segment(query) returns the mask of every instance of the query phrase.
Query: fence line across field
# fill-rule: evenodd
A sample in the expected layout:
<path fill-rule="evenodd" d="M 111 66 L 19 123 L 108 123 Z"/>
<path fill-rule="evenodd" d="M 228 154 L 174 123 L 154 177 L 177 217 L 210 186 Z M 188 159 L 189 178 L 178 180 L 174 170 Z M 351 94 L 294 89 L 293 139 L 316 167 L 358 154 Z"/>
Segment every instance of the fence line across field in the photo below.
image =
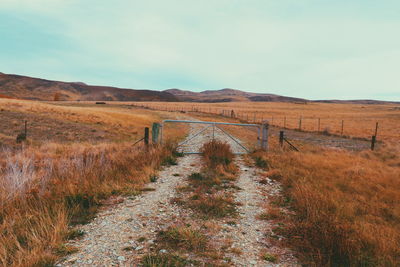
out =
<path fill-rule="evenodd" d="M 230 109 L 205 107 L 201 107 L 193 105 L 189 107 L 185 106 L 169 107 L 160 107 L 147 104 L 134 104 L 135 106 L 145 108 L 157 110 L 162 110 L 172 112 L 196 112 L 208 114 L 216 114 L 225 117 L 229 117 L 255 123 L 262 123 L 266 120 L 268 120 L 271 126 L 281 127 L 285 129 L 293 129 L 303 131 L 317 132 L 319 133 L 327 131 L 331 134 L 342 136 L 345 136 L 346 129 L 345 128 L 345 121 L 357 120 L 358 118 L 354 117 L 340 118 L 336 118 L 313 116 L 289 116 L 285 115 L 277 116 L 272 115 L 267 117 L 263 111 L 243 111 L 239 109 Z M 371 127 L 371 132 L 377 139 L 378 133 L 378 121 L 375 121 Z M 380 120 L 380 117 L 364 117 L 363 120 Z M 315 120 L 315 126 L 310 128 L 310 121 Z M 323 123 L 326 129 L 322 130 Z M 333 132 L 331 132 L 330 127 L 334 128 Z M 306 120 L 308 125 L 304 125 Z"/>

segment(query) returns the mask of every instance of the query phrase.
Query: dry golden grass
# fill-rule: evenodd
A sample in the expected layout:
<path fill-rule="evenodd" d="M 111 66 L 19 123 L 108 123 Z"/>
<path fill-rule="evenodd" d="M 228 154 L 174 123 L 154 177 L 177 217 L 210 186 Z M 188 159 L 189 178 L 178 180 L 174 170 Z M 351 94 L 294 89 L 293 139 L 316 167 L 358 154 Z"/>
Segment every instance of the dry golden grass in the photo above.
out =
<path fill-rule="evenodd" d="M 114 194 L 138 194 L 143 185 L 148 182 L 165 157 L 170 156 L 170 148 L 151 148 L 147 151 L 140 149 L 134 148 L 129 144 L 118 144 L 86 145 L 82 144 L 70 145 L 49 144 L 39 148 L 27 148 L 22 151 L 3 152 L 0 163 L 0 201 L 1 205 L 0 214 L 0 266 L 41 266 L 53 263 L 64 249 L 60 249 L 61 244 L 69 234 L 67 225 L 86 222 L 94 213 L 103 200 Z"/>
<path fill-rule="evenodd" d="M 176 114 L 148 110 L 135 108 L 126 104 L 114 105 L 96 105 L 92 103 L 50 102 L 42 102 L 7 99 L 0 99 L 0 116 L 3 117 L 3 126 L 6 127 L 7 133 L 3 133 L 0 137 L 0 142 L 11 143 L 15 140 L 16 135 L 23 129 L 23 120 L 28 120 L 28 139 L 35 144 L 49 141 L 62 142 L 60 141 L 77 142 L 86 141 L 91 143 L 95 142 L 114 141 L 112 142 L 134 141 L 142 137 L 144 132 L 144 127 L 151 127 L 153 122 L 159 122 L 164 119 L 176 116 Z M 185 129 L 170 128 L 167 133 L 167 137 L 174 138 L 185 133 Z M 57 134 L 61 135 L 57 138 Z M 10 128 L 14 130 L 9 131 Z"/>
<path fill-rule="evenodd" d="M 91 104 L 51 103 L 6 99 L 0 99 L 0 115 L 10 121 L 3 120 L 9 128 L 14 127 L 20 131 L 20 124 L 12 121 L 13 117 L 21 119 L 28 118 L 28 141 L 19 145 L 15 144 L 15 136 L 9 132 L 1 134 L 1 141 L 6 149 L 0 151 L 0 266 L 50 266 L 59 257 L 74 251 L 74 248 L 62 245 L 66 239 L 77 235 L 69 226 L 79 223 L 84 223 L 91 219 L 103 201 L 115 195 L 132 195 L 139 194 L 161 166 L 172 159 L 172 146 L 151 147 L 146 151 L 142 144 L 132 147 L 133 142 L 142 137 L 144 127 L 151 127 L 152 123 L 175 115 L 162 112 L 145 110 L 121 105 L 98 106 Z M 63 123 L 65 131 L 60 139 L 61 143 L 51 142 L 56 128 Z M 178 129 L 169 129 L 169 137 L 176 140 L 184 136 L 186 130 Z M 110 131 L 111 135 L 98 139 L 92 138 L 92 129 Z M 88 130 L 87 139 L 68 137 L 69 133 L 74 132 L 82 137 L 85 126 Z M 75 122 L 76 128 L 68 128 Z"/>
<path fill-rule="evenodd" d="M 302 153 L 277 151 L 269 153 L 258 152 L 255 156 L 268 161 L 270 168 L 269 177 L 279 180 L 284 185 L 286 199 L 280 204 L 287 204 L 294 209 L 296 213 L 288 227 L 286 234 L 291 237 L 289 244 L 296 247 L 304 256 L 304 262 L 317 266 L 396 266 L 400 260 L 400 146 L 386 146 L 374 152 L 353 153 L 344 151 L 336 151 L 314 147 L 303 148 Z"/>
<path fill-rule="evenodd" d="M 219 103 L 178 103 L 144 102 L 146 103 L 135 102 L 136 105 L 149 107 L 161 110 L 177 110 L 190 111 L 197 110 L 203 112 L 215 114 L 221 114 L 225 110 L 225 115 L 230 115 L 233 109 L 237 117 L 249 121 L 258 121 L 267 120 L 273 125 L 280 126 L 284 126 L 284 119 L 286 116 L 286 128 L 298 129 L 299 125 L 299 118 L 302 117 L 301 129 L 307 131 L 318 131 L 318 118 L 321 118 L 320 127 L 320 131 L 326 131 L 333 134 L 341 134 L 342 119 L 344 122 L 344 129 L 343 134 L 347 136 L 366 138 L 370 139 L 375 131 L 375 124 L 379 121 L 378 139 L 386 141 L 400 140 L 400 105 L 394 105 L 338 104 L 316 103 L 303 104 L 289 103 L 263 102 L 241 102 Z"/>

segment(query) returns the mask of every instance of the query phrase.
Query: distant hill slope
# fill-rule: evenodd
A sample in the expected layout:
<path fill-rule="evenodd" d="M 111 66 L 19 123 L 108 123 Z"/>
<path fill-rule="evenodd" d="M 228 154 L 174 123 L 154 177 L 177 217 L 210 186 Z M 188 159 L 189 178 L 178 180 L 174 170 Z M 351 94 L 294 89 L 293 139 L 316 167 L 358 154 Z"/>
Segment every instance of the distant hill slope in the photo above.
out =
<path fill-rule="evenodd" d="M 178 102 L 182 101 L 193 102 L 205 102 L 207 103 L 244 101 L 263 102 L 293 102 L 298 103 L 311 102 L 334 103 L 371 104 L 381 104 L 390 103 L 399 104 L 400 102 L 372 100 L 309 100 L 301 98 L 282 96 L 273 94 L 253 93 L 227 88 L 219 90 L 208 90 L 200 92 L 195 92 L 178 89 L 170 89 L 162 91 L 129 89 L 125 89 L 107 86 L 94 86 L 79 82 L 67 82 L 55 81 L 10 74 L 5 74 L 0 72 L 0 98 L 14 98 L 34 100 L 54 100 L 56 96 L 60 100 L 79 100 L 102 101 L 161 101 Z"/>
<path fill-rule="evenodd" d="M 244 101 L 255 101 L 278 102 L 307 102 L 308 100 L 300 98 L 289 97 L 272 94 L 251 93 L 234 89 L 227 88 L 219 90 L 208 90 L 200 92 L 196 92 L 188 91 L 177 89 L 168 89 L 163 92 L 168 92 L 178 97 L 183 101 L 200 102 L 221 102 Z"/>
<path fill-rule="evenodd" d="M 56 95 L 61 100 L 75 100 L 126 101 L 180 101 L 177 97 L 167 92 L 154 91 L 150 90 L 143 90 L 125 89 L 103 86 L 93 86 L 78 82 L 65 82 L 53 81 L 23 76 L 0 73 L 0 95 L 15 98 L 35 100 L 53 100 Z"/>

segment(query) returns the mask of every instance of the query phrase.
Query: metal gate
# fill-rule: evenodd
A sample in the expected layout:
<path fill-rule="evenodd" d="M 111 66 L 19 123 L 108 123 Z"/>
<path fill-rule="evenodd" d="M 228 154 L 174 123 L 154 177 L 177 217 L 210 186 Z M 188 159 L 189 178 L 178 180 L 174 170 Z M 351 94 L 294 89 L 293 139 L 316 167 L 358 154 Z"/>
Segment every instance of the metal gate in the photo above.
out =
<path fill-rule="evenodd" d="M 163 142 L 164 134 L 164 127 L 166 123 L 178 123 L 195 124 L 196 127 L 191 127 L 191 131 L 188 137 L 183 141 L 178 144 L 178 151 L 179 151 L 185 154 L 200 154 L 200 148 L 207 140 L 205 139 L 223 139 L 220 137 L 227 137 L 230 144 L 235 155 L 236 154 L 245 154 L 251 152 L 241 141 L 234 137 L 221 127 L 219 126 L 227 125 L 236 126 L 240 126 L 256 128 L 257 132 L 257 148 L 259 148 L 267 150 L 268 146 L 268 124 L 252 124 L 236 123 L 216 122 L 181 120 L 163 120 L 161 126 L 160 144 Z M 198 126 L 204 125 L 199 129 L 193 129 Z M 190 146 L 190 150 L 186 149 Z"/>

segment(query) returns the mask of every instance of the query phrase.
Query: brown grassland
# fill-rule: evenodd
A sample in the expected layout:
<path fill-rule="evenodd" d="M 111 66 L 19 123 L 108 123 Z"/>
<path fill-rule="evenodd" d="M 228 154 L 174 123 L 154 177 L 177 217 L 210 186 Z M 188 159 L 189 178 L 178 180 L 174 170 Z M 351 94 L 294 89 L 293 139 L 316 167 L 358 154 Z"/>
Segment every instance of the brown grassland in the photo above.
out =
<path fill-rule="evenodd" d="M 256 152 L 253 156 L 260 162 L 265 162 L 266 176 L 281 182 L 284 186 L 285 198 L 276 200 L 276 205 L 283 205 L 289 207 L 295 211 L 295 215 L 288 218 L 285 229 L 281 231 L 288 236 L 290 241 L 288 245 L 292 246 L 300 252 L 303 262 L 315 266 L 398 266 L 400 258 L 400 146 L 386 145 L 375 151 L 351 152 L 340 150 L 325 149 L 320 147 L 303 146 L 301 152 L 287 151 L 276 148 L 272 153 Z M 273 208 L 266 213 L 273 212 Z"/>
<path fill-rule="evenodd" d="M 0 266 L 50 266 L 61 256 L 73 252 L 74 248 L 62 245 L 66 239 L 81 235 L 70 227 L 74 224 L 88 222 L 106 199 L 119 195 L 136 195 L 166 161 L 171 158 L 172 146 L 168 145 L 158 148 L 151 147 L 146 151 L 141 145 L 133 146 L 134 141 L 142 137 L 144 127 L 164 118 L 166 114 L 159 112 L 146 111 L 129 107 L 109 107 L 89 105 L 83 106 L 70 106 L 29 101 L 2 99 L 0 103 L 0 114 L 3 126 L 0 141 L 2 146 L 0 164 Z M 23 120 L 28 118 L 28 139 L 20 145 L 16 143 L 15 138 L 22 130 Z M 181 129 L 168 129 L 171 139 L 182 137 L 185 131 Z M 60 131 L 60 136 L 55 135 L 56 131 Z"/>
<path fill-rule="evenodd" d="M 302 126 L 304 130 L 315 131 L 316 119 L 321 117 L 321 130 L 329 126 L 329 133 L 339 133 L 341 125 L 341 119 L 345 120 L 345 135 L 368 138 L 373 134 L 376 120 L 380 123 L 378 138 L 384 142 L 374 151 L 364 151 L 358 152 L 325 148 L 301 142 L 295 144 L 300 148 L 300 153 L 279 147 L 276 136 L 271 137 L 271 150 L 267 152 L 258 151 L 251 155 L 259 166 L 265 169 L 264 175 L 282 182 L 284 189 L 284 198 L 274 200 L 275 206 L 283 205 L 295 213 L 285 216 L 285 227 L 276 230 L 287 236 L 288 244 L 298 252 L 302 262 L 312 266 L 399 266 L 400 255 L 400 111 L 398 106 L 390 105 L 310 104 L 268 103 L 216 103 L 210 104 L 176 103 L 109 103 L 102 105 L 80 102 L 39 102 L 8 99 L 0 99 L 0 144 L 2 148 L 0 154 L 0 266 L 43 266 L 54 263 L 57 258 L 71 252 L 75 249 L 62 245 L 66 239 L 81 235 L 70 226 L 90 220 L 106 199 L 119 195 L 137 195 L 164 162 L 172 158 L 172 145 L 146 150 L 131 145 L 143 135 L 143 128 L 163 119 L 184 117 L 188 114 L 152 110 L 135 107 L 131 104 L 146 106 L 162 110 L 170 109 L 190 111 L 194 108 L 201 108 L 202 113 L 190 113 L 189 116 L 206 120 L 239 121 L 232 118 L 225 118 L 204 112 L 220 114 L 222 110 L 232 110 L 251 121 L 255 112 L 257 120 L 274 118 L 274 124 L 281 124 L 283 116 L 287 116 L 287 128 L 297 128 L 299 116 L 303 116 Z M 202 191 L 217 190 L 218 180 L 212 180 L 211 188 L 206 177 L 234 180 L 234 170 L 229 161 L 212 166 L 216 160 L 210 157 L 221 157 L 205 151 L 204 161 L 207 167 L 202 172 L 201 177 L 192 177 L 192 186 L 200 188 L 198 205 L 190 208 L 201 210 L 206 201 L 201 201 Z M 256 132 L 226 126 L 226 129 L 242 140 L 254 143 Z M 177 140 L 186 134 L 186 129 L 171 126 L 168 130 L 168 139 Z M 28 120 L 28 140 L 19 145 L 15 141 L 16 136 L 22 131 L 24 118 Z M 186 237 L 194 234 L 182 228 L 175 234 Z M 278 216 L 275 207 L 265 212 L 273 218 Z M 195 248 L 204 249 L 204 239 L 200 238 Z M 229 196 L 222 201 L 225 206 L 232 205 Z"/>

